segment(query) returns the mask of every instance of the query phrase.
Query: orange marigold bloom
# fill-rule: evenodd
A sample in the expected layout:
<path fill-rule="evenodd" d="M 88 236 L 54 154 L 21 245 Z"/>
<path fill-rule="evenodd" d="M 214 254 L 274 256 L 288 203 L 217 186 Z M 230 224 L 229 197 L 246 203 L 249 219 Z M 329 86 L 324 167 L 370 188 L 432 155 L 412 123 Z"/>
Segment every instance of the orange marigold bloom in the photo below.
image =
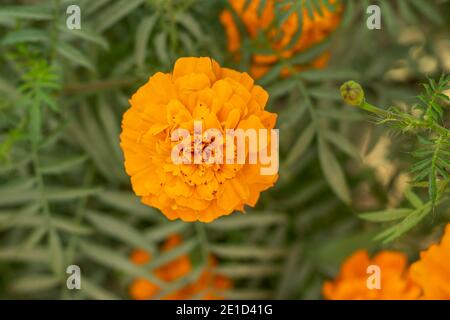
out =
<path fill-rule="evenodd" d="M 210 257 L 209 264 L 197 280 L 193 283 L 188 284 L 180 289 L 165 296 L 160 299 L 171 300 L 181 300 L 197 298 L 198 299 L 210 300 L 223 299 L 219 292 L 228 289 L 232 286 L 231 280 L 224 276 L 215 274 L 213 269 L 216 264 L 215 258 Z M 160 279 L 166 282 L 172 282 L 189 274 L 192 270 L 191 260 L 187 255 L 183 255 L 165 265 L 154 270 L 154 274 Z M 159 294 L 160 288 L 155 284 L 144 278 L 138 278 L 131 283 L 129 290 L 130 296 L 136 300 L 146 300 L 154 298 Z M 143 250 L 138 249 L 133 251 L 130 257 L 131 261 L 139 266 L 150 262 L 151 258 L 150 254 Z M 162 251 L 169 251 L 177 246 L 182 242 L 181 237 L 177 235 L 173 235 L 166 240 L 162 247 Z"/>
<path fill-rule="evenodd" d="M 411 278 L 423 289 L 423 299 L 446 300 L 450 300 L 450 223 L 446 227 L 445 232 L 440 243 L 431 245 L 426 251 L 421 252 L 419 261 L 415 262 L 411 267 Z"/>
<path fill-rule="evenodd" d="M 288 58 L 321 42 L 331 33 L 336 29 L 341 20 L 342 6 L 332 3 L 338 7 L 332 12 L 328 7 L 322 4 L 320 10 L 314 11 L 312 19 L 307 9 L 303 9 L 301 35 L 295 43 L 291 43 L 299 30 L 299 22 L 298 13 L 295 11 L 286 18 L 279 28 L 275 27 L 276 7 L 278 4 L 279 0 L 267 0 L 262 10 L 261 14 L 258 13 L 260 0 L 255 0 L 251 1 L 248 7 L 244 8 L 246 0 L 228 0 L 231 6 L 243 24 L 251 38 L 256 38 L 260 32 L 264 32 L 269 41 L 271 48 L 278 54 L 255 54 L 252 58 L 252 65 L 250 71 L 251 75 L 255 78 L 259 78 L 269 71 L 271 66 L 281 57 Z M 228 50 L 232 53 L 239 55 L 239 50 L 241 46 L 241 36 L 232 14 L 229 10 L 224 10 L 221 15 L 220 19 L 225 28 L 226 33 L 228 40 Z M 317 68 L 323 68 L 327 63 L 329 59 L 329 53 L 327 52 L 319 56 L 308 64 L 297 66 L 298 71 L 310 67 Z M 282 10 L 289 10 L 290 4 L 283 6 Z M 288 70 L 282 70 L 282 75 L 290 74 Z"/>
<path fill-rule="evenodd" d="M 172 150 L 179 142 L 171 141 L 172 133 L 179 128 L 188 130 L 195 139 L 194 122 L 201 122 L 203 130 L 213 128 L 225 133 L 227 129 L 273 129 L 276 122 L 276 114 L 264 110 L 268 97 L 267 91 L 256 85 L 248 74 L 221 67 L 215 60 L 206 57 L 198 58 L 190 57 L 177 59 L 172 73 L 155 73 L 132 97 L 130 101 L 131 106 L 124 114 L 122 123 L 121 144 L 125 158 L 125 170 L 131 177 L 131 184 L 136 195 L 140 196 L 143 203 L 158 208 L 171 220 L 179 218 L 185 221 L 196 221 L 209 222 L 221 216 L 230 214 L 235 210 L 244 211 L 244 205 L 254 206 L 259 198 L 260 193 L 273 185 L 277 179 L 278 174 L 262 175 L 260 169 L 264 167 L 259 160 L 253 164 L 225 163 L 174 164 L 171 157 Z M 212 143 L 203 137 L 201 144 L 205 147 Z"/>
<path fill-rule="evenodd" d="M 407 256 L 401 253 L 390 251 L 383 251 L 379 253 L 371 260 L 366 250 L 362 250 L 357 251 L 344 262 L 341 268 L 340 273 L 334 281 L 326 282 L 323 287 L 323 293 L 325 298 L 335 300 L 403 300 L 418 299 L 420 292 L 420 288 L 413 283 L 408 275 L 407 262 Z M 380 268 L 381 289 L 369 289 L 367 286 L 367 279 L 371 275 L 367 273 L 367 267 L 374 264 Z"/>

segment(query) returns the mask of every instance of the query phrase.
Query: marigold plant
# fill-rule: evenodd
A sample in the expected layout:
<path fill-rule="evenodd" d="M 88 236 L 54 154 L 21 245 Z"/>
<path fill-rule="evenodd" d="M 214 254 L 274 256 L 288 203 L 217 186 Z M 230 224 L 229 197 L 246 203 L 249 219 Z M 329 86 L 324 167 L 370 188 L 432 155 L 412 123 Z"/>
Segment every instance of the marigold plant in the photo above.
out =
<path fill-rule="evenodd" d="M 332 33 L 338 26 L 341 20 L 342 6 L 333 2 L 334 10 L 330 10 L 330 7 L 320 4 L 320 10 L 314 10 L 311 15 L 306 8 L 301 9 L 302 17 L 295 11 L 292 3 L 283 4 L 276 0 L 268 0 L 263 3 L 259 0 L 253 0 L 246 6 L 246 0 L 229 0 L 231 7 L 243 24 L 250 38 L 256 39 L 262 32 L 269 40 L 270 46 L 274 53 L 268 54 L 257 53 L 253 54 L 250 72 L 253 77 L 260 78 L 270 70 L 271 66 L 282 58 L 289 58 L 320 43 Z M 228 42 L 228 50 L 238 56 L 242 45 L 242 36 L 230 10 L 223 10 L 220 19 L 226 31 Z M 330 56 L 330 52 L 325 52 L 307 63 L 296 66 L 297 71 L 310 67 L 319 68 L 326 66 Z M 277 10 L 289 13 L 284 19 L 279 27 L 277 24 Z M 289 69 L 282 69 L 282 75 L 289 75 Z M 262 11 L 259 6 L 263 6 Z"/>
<path fill-rule="evenodd" d="M 213 269 L 216 264 L 214 257 L 209 257 L 209 262 L 207 267 L 195 282 L 186 285 L 182 288 L 159 298 L 167 300 L 177 300 L 190 299 L 194 298 L 208 300 L 215 300 L 224 298 L 220 293 L 220 291 L 228 289 L 232 286 L 231 280 L 224 276 L 215 274 Z M 159 279 L 169 283 L 188 275 L 192 272 L 192 264 L 190 259 L 186 254 L 178 257 L 166 264 L 154 270 L 155 276 Z M 130 296 L 134 299 L 139 300 L 145 300 L 157 298 L 160 292 L 160 288 L 155 284 L 148 280 L 143 278 L 138 278 L 133 281 L 129 289 Z M 132 252 L 130 259 L 135 265 L 144 265 L 151 261 L 151 255 L 144 250 L 137 249 Z M 182 238 L 178 235 L 173 235 L 166 240 L 162 247 L 162 252 L 170 251 L 182 243 Z"/>
<path fill-rule="evenodd" d="M 214 59 L 204 58 L 181 58 L 177 60 L 171 74 L 158 72 L 131 97 L 131 108 L 124 114 L 122 123 L 121 144 L 125 157 L 126 172 L 131 176 L 131 182 L 134 192 L 141 197 L 143 203 L 158 208 L 171 220 L 179 218 L 185 221 L 196 221 L 209 222 L 221 216 L 229 214 L 235 210 L 244 210 L 244 205 L 254 206 L 258 200 L 260 192 L 272 186 L 277 179 L 278 174 L 266 175 L 261 174 L 262 163 L 211 163 L 203 161 L 199 164 L 187 163 L 174 163 L 171 156 L 173 149 L 177 147 L 179 141 L 171 141 L 172 132 L 180 128 L 187 129 L 194 137 L 194 121 L 200 121 L 204 129 L 216 129 L 225 134 L 226 129 L 274 129 L 277 115 L 264 110 L 269 95 L 262 87 L 255 85 L 253 80 L 248 74 L 221 67 Z M 213 142 L 204 136 L 201 142 L 203 150 Z"/>
<path fill-rule="evenodd" d="M 407 256 L 401 253 L 392 251 L 383 251 L 379 253 L 371 259 L 365 250 L 358 250 L 343 263 L 338 277 L 333 281 L 326 282 L 323 287 L 323 293 L 325 298 L 335 300 L 406 300 L 418 298 L 421 291 L 419 287 L 412 282 L 408 273 L 407 262 Z M 369 275 L 367 269 L 371 264 L 379 267 L 381 272 L 380 277 L 380 288 L 369 288 L 367 282 Z"/>

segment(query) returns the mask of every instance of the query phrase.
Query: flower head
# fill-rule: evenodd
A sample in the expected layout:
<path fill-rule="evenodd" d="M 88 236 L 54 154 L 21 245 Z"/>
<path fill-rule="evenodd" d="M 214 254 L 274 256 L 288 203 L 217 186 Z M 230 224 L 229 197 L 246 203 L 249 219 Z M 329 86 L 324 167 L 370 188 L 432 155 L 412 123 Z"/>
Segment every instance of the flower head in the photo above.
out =
<path fill-rule="evenodd" d="M 272 186 L 278 178 L 277 172 L 263 175 L 262 171 L 267 165 L 258 159 L 252 163 L 248 161 L 254 153 L 271 150 L 274 142 L 269 131 L 275 127 L 276 115 L 264 110 L 268 97 L 267 91 L 256 85 L 248 74 L 221 67 L 217 62 L 209 58 L 202 58 L 181 58 L 177 60 L 172 73 L 157 73 L 133 95 L 130 101 L 131 106 L 124 115 L 122 123 L 121 144 L 125 158 L 125 170 L 131 177 L 131 182 L 134 192 L 141 197 L 143 203 L 158 208 L 171 220 L 179 218 L 185 221 L 196 221 L 209 222 L 223 215 L 227 215 L 236 210 L 243 210 L 245 205 L 254 206 L 258 200 L 260 192 Z M 229 131 L 240 130 L 247 132 L 249 129 L 267 133 L 258 137 L 259 143 L 254 144 L 258 150 L 250 149 L 250 142 L 243 147 L 224 138 L 230 136 Z M 199 127 L 204 131 L 214 130 L 222 139 L 196 131 Z M 215 153 L 213 145 L 224 150 L 223 154 Z M 179 162 L 174 162 L 173 155 L 180 156 Z M 243 154 L 243 163 L 239 163 L 239 154 Z M 196 161 L 198 155 L 201 161 Z"/>
<path fill-rule="evenodd" d="M 345 102 L 353 106 L 359 106 L 363 103 L 365 98 L 364 91 L 360 84 L 354 81 L 346 81 L 340 88 L 341 95 Z"/>
<path fill-rule="evenodd" d="M 366 250 L 358 250 L 343 263 L 340 273 L 334 281 L 326 282 L 323 287 L 323 294 L 327 299 L 338 300 L 350 299 L 361 300 L 406 300 L 419 298 L 420 290 L 411 280 L 408 275 L 407 262 L 407 257 L 401 253 L 389 251 L 383 251 L 379 253 L 371 260 Z M 371 264 L 380 267 L 380 289 L 368 287 L 367 280 L 371 274 L 366 270 Z"/>
<path fill-rule="evenodd" d="M 292 4 L 281 5 L 281 0 L 266 0 L 260 13 L 260 0 L 254 0 L 246 7 L 246 0 L 229 0 L 230 5 L 242 23 L 251 38 L 255 39 L 263 32 L 269 41 L 271 49 L 276 53 L 272 54 L 254 54 L 252 58 L 252 64 L 250 72 L 253 77 L 258 78 L 267 73 L 273 64 L 281 58 L 289 58 L 300 52 L 320 43 L 338 27 L 341 18 L 342 6 L 335 3 L 330 4 L 336 7 L 332 12 L 329 7 L 321 4 L 320 10 L 314 11 L 312 17 L 305 7 L 300 20 L 297 11 L 293 10 L 283 22 L 280 27 L 276 27 L 276 11 L 279 7 L 284 11 L 290 10 Z M 223 10 L 220 19 L 225 28 L 228 40 L 228 50 L 238 56 L 241 45 L 241 35 L 232 14 L 229 10 Z M 297 66 L 297 71 L 308 67 L 321 68 L 327 64 L 329 57 L 329 53 L 325 52 L 307 63 Z M 283 75 L 289 74 L 289 70 L 282 70 Z M 301 31 L 301 36 L 297 38 L 298 31 Z"/>
<path fill-rule="evenodd" d="M 208 265 L 197 280 L 184 286 L 183 287 L 160 298 L 166 300 L 181 300 L 190 299 L 198 297 L 205 300 L 212 300 L 223 299 L 219 291 L 231 288 L 231 280 L 224 276 L 213 273 L 216 262 L 214 258 L 210 257 Z M 190 259 L 187 255 L 183 255 L 170 262 L 154 270 L 155 276 L 164 281 L 169 283 L 177 280 L 187 275 L 192 272 L 192 264 Z M 131 297 L 136 300 L 146 300 L 156 298 L 160 292 L 160 288 L 155 284 L 144 278 L 139 278 L 134 280 L 130 286 L 129 291 Z M 149 253 L 143 250 L 137 249 L 132 252 L 130 259 L 134 264 L 143 265 L 151 261 L 151 257 Z M 173 235 L 166 240 L 162 247 L 162 251 L 169 251 L 180 245 L 182 241 L 181 237 L 177 235 Z"/>
<path fill-rule="evenodd" d="M 440 244 L 433 244 L 425 251 L 421 252 L 419 261 L 415 262 L 411 267 L 411 278 L 423 289 L 423 299 L 435 299 L 450 300 L 450 223 L 446 227 L 445 232 Z"/>

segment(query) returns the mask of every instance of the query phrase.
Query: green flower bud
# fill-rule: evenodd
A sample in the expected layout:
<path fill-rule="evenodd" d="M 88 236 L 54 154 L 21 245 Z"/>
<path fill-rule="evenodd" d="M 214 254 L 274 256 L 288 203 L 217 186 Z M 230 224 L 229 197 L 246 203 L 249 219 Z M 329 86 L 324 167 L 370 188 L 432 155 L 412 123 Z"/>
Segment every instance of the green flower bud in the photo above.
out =
<path fill-rule="evenodd" d="M 340 87 L 341 95 L 346 103 L 350 105 L 357 106 L 361 105 L 364 101 L 364 92 L 360 84 L 354 81 L 347 81 Z"/>

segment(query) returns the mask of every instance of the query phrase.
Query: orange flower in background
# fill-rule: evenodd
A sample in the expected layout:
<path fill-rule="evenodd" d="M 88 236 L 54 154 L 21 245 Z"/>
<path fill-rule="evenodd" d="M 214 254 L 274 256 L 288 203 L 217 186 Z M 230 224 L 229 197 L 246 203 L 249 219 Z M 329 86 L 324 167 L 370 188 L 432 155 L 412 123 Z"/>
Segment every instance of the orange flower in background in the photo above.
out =
<path fill-rule="evenodd" d="M 341 20 L 342 6 L 335 1 L 333 4 L 335 7 L 334 11 L 322 4 L 319 10 L 314 11 L 312 18 L 306 8 L 303 9 L 301 31 L 301 35 L 296 41 L 295 38 L 299 30 L 299 20 L 298 13 L 294 11 L 287 17 L 279 27 L 276 26 L 276 11 L 281 1 L 275 0 L 267 0 L 260 15 L 259 10 L 260 0 L 252 0 L 246 9 L 245 6 L 246 0 L 229 0 L 230 5 L 243 24 L 246 30 L 251 38 L 256 38 L 260 32 L 264 32 L 265 36 L 269 39 L 271 47 L 277 54 L 254 54 L 252 58 L 252 64 L 250 70 L 251 75 L 255 78 L 259 78 L 268 72 L 273 64 L 277 62 L 280 57 L 289 58 L 300 52 L 308 49 L 320 43 L 332 33 L 338 26 Z M 221 15 L 220 19 L 225 29 L 228 40 L 228 50 L 238 56 L 241 45 L 241 36 L 232 13 L 228 10 L 224 10 Z M 298 71 L 308 68 L 324 68 L 328 62 L 330 54 L 327 51 L 308 63 L 296 66 Z M 281 10 L 290 10 L 290 4 L 282 5 Z M 288 75 L 290 70 L 282 70 L 282 75 Z"/>
<path fill-rule="evenodd" d="M 423 299 L 435 299 L 450 300 L 450 223 L 446 227 L 445 232 L 440 243 L 431 245 L 426 251 L 421 252 L 419 261 L 415 262 L 411 267 L 411 278 L 423 289 Z"/>
<path fill-rule="evenodd" d="M 371 260 L 366 250 L 358 250 L 344 262 L 337 278 L 333 281 L 325 282 L 323 289 L 323 293 L 326 299 L 337 300 L 404 300 L 417 299 L 421 292 L 419 287 L 413 283 L 409 276 L 407 266 L 407 256 L 401 253 L 390 251 L 383 251 L 379 253 Z M 371 265 L 375 265 L 379 267 L 381 271 L 381 285 L 380 289 L 373 288 L 369 289 L 367 285 L 367 279 L 371 275 L 367 273 L 367 267 Z"/>
<path fill-rule="evenodd" d="M 226 277 L 214 273 L 214 268 L 216 261 L 210 256 L 209 264 L 197 280 L 193 283 L 188 284 L 178 290 L 160 298 L 167 300 L 201 299 L 206 300 L 219 299 L 223 299 L 219 292 L 231 288 L 231 280 Z M 192 266 L 190 258 L 185 254 L 168 263 L 154 270 L 154 274 L 159 279 L 170 283 L 188 275 L 192 270 Z M 146 300 L 156 298 L 161 289 L 155 284 L 144 278 L 138 278 L 131 283 L 129 290 L 130 296 L 136 300 Z M 134 250 L 131 255 L 130 260 L 137 265 L 143 265 L 151 261 L 151 257 L 149 253 L 143 250 Z M 168 238 L 162 247 L 162 251 L 169 251 L 182 243 L 181 236 L 175 235 Z"/>
<path fill-rule="evenodd" d="M 227 129 L 272 129 L 275 125 L 277 115 L 264 110 L 268 97 L 267 91 L 256 85 L 248 74 L 221 67 L 217 62 L 209 58 L 178 58 L 172 73 L 157 73 L 133 95 L 130 101 L 131 106 L 123 116 L 121 137 L 121 147 L 124 151 L 126 172 L 131 176 L 131 184 L 136 195 L 140 196 L 143 203 L 160 209 L 165 216 L 172 220 L 179 218 L 185 221 L 196 221 L 209 222 L 221 216 L 230 214 L 235 210 L 243 211 L 245 205 L 253 206 L 257 203 L 260 193 L 272 186 L 278 178 L 278 174 L 264 175 L 260 172 L 264 166 L 259 160 L 253 164 L 247 163 L 243 164 L 222 162 L 222 164 L 203 162 L 198 164 L 174 163 L 171 158 L 172 152 L 179 142 L 173 141 L 172 135 L 176 129 L 186 129 L 193 138 L 193 142 L 201 144 L 201 151 L 214 142 L 206 137 L 196 140 L 194 131 L 195 123 L 201 122 L 203 130 L 216 129 L 225 135 Z M 234 146 L 224 145 L 226 149 Z M 192 149 L 190 144 L 185 150 Z M 270 136 L 267 146 L 269 150 Z"/>

